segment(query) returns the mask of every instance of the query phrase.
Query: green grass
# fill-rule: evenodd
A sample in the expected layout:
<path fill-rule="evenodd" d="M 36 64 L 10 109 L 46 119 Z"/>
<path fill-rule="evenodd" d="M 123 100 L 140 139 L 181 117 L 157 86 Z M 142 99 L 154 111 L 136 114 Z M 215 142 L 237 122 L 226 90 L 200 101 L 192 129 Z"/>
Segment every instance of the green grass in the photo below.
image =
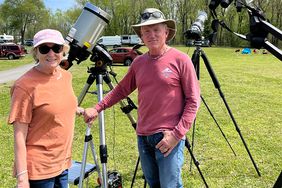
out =
<path fill-rule="evenodd" d="M 194 134 L 194 155 L 199 162 L 202 173 L 210 187 L 251 187 L 258 188 L 272 187 L 282 169 L 282 135 L 281 127 L 282 121 L 281 101 L 282 86 L 282 62 L 270 54 L 265 55 L 259 54 L 243 55 L 239 53 L 235 53 L 233 48 L 213 48 L 202 48 L 205 52 L 220 84 L 220 88 L 234 116 L 240 131 L 254 160 L 262 176 L 258 177 L 257 173 L 221 98 L 218 91 L 214 86 L 201 58 L 200 61 L 200 81 L 202 95 L 231 145 L 237 155 L 235 157 L 204 104 L 202 103 L 197 116 Z M 121 106 L 117 105 L 105 111 L 106 143 L 108 147 L 108 158 L 107 169 L 112 170 L 117 169 L 122 175 L 124 188 L 130 187 L 138 155 L 136 145 L 136 136 L 129 120 L 120 110 Z M 6 122 L 9 110 L 9 91 L 11 83 L 0 85 L 0 120 L 1 124 L 0 131 L 1 138 L 0 175 L 2 182 L 0 187 L 13 187 L 15 180 L 11 177 L 13 156 L 13 130 Z M 186 188 L 195 187 L 205 187 L 195 164 L 190 165 L 191 158 L 189 152 L 185 150 L 186 159 L 183 170 L 183 180 Z M 88 77 L 87 68 L 93 63 L 88 60 L 78 65 L 74 65 L 70 70 L 73 74 L 73 84 L 75 92 L 79 95 Z M 85 125 L 82 118 L 77 118 L 73 148 L 73 159 L 81 161 L 84 143 Z M 99 153 L 99 128 L 97 120 L 92 129 L 96 152 Z M 88 93 L 82 103 L 82 107 L 89 107 L 97 102 L 97 96 Z M 121 66 L 114 66 L 114 71 L 118 74 L 116 79 L 120 80 L 129 68 Z M 143 187 L 143 182 L 141 170 L 139 168 L 134 187 Z M 90 187 L 96 187 L 97 174 L 90 175 Z M 194 48 L 176 47 L 192 56 Z M 191 144 L 193 130 L 191 129 L 187 135 Z M 136 103 L 136 91 L 130 97 Z M 92 158 L 89 154 L 87 162 L 94 163 Z M 96 90 L 95 84 L 89 90 Z M 136 118 L 136 110 L 131 113 Z M 103 90 L 108 90 L 106 83 Z M 1 62 L 0 70 L 3 70 Z"/>

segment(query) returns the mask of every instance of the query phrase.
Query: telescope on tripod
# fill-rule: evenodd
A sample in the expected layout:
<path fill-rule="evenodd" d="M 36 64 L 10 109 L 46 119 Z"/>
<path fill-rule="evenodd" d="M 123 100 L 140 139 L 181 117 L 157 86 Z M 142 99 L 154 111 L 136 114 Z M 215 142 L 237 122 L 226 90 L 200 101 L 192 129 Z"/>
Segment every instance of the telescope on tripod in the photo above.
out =
<path fill-rule="evenodd" d="M 95 6 L 90 3 L 86 3 L 82 12 L 69 32 L 66 38 L 66 42 L 70 45 L 70 50 L 67 55 L 67 59 L 63 60 L 60 64 L 61 68 L 68 70 L 73 65 L 73 61 L 75 61 L 79 64 L 90 57 L 90 61 L 94 62 L 94 66 L 88 69 L 89 76 L 85 85 L 78 98 L 78 104 L 81 104 L 91 85 L 96 79 L 98 101 L 101 101 L 103 97 L 102 81 L 106 79 L 109 86 L 113 87 L 110 82 L 110 79 L 108 78 L 107 65 L 111 63 L 112 59 L 105 49 L 95 43 L 109 22 L 111 18 L 111 16 L 101 9 Z M 107 171 L 106 163 L 107 163 L 107 149 L 105 137 L 104 114 L 103 111 L 99 113 L 99 118 L 100 156 L 102 168 L 102 173 L 100 170 L 89 126 L 86 126 L 86 130 L 84 148 L 82 162 L 78 162 L 74 161 L 72 166 L 69 171 L 69 183 L 78 184 L 80 188 L 82 188 L 84 179 L 88 177 L 95 169 L 98 173 L 99 177 L 99 182 L 103 188 L 113 188 L 121 186 L 121 176 L 116 172 Z M 87 162 L 87 153 L 89 143 L 90 145 L 95 165 L 89 164 Z"/>
<path fill-rule="evenodd" d="M 190 29 L 187 30 L 184 34 L 187 39 L 193 39 L 197 41 L 202 39 L 202 34 L 204 30 L 204 22 L 206 21 L 207 17 L 207 13 L 204 11 L 200 11 L 199 10 L 198 15 L 195 21 L 191 26 Z"/>

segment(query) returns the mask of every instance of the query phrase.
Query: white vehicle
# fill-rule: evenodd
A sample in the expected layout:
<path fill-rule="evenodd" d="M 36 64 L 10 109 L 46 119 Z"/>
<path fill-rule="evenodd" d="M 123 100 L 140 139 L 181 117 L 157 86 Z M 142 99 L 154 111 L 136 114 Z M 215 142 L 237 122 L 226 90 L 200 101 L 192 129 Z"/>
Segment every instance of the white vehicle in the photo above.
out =
<path fill-rule="evenodd" d="M 14 36 L 10 35 L 3 34 L 5 35 L 0 35 L 0 43 L 7 43 L 15 41 L 14 40 Z"/>
<path fill-rule="evenodd" d="M 97 41 L 97 43 L 102 45 L 107 46 L 120 47 L 121 45 L 121 36 L 117 36 L 117 35 L 115 36 L 104 36 L 100 37 Z"/>
<path fill-rule="evenodd" d="M 121 37 L 121 41 L 122 45 L 134 45 L 142 43 L 141 37 L 140 39 L 138 36 L 139 35 L 122 35 Z"/>

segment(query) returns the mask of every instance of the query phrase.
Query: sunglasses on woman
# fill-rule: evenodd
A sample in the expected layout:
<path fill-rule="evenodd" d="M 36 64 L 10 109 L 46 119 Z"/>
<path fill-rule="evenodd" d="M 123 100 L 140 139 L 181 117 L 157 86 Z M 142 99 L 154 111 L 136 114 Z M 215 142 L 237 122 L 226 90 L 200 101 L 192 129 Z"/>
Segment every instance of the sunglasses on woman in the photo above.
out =
<path fill-rule="evenodd" d="M 48 45 L 42 45 L 38 47 L 40 48 L 38 48 L 40 53 L 42 54 L 46 54 L 49 53 L 49 52 L 51 48 L 54 53 L 59 53 L 63 51 L 63 45 L 54 44 L 52 47 L 46 46 Z"/>
<path fill-rule="evenodd" d="M 147 20 L 151 17 L 158 18 L 164 17 L 162 13 L 157 11 L 153 12 L 146 12 L 141 14 L 142 21 L 143 20 Z"/>

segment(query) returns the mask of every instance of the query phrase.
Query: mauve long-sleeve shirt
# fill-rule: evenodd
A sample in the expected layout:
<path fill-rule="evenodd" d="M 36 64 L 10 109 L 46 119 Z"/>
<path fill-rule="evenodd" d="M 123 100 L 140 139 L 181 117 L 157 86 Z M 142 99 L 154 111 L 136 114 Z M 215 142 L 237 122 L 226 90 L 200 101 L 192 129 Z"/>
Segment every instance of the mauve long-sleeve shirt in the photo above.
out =
<path fill-rule="evenodd" d="M 136 131 L 138 135 L 148 136 L 149 135 L 166 130 L 172 130 L 175 137 L 179 140 L 183 138 L 192 125 L 199 107 L 200 101 L 200 93 L 199 82 L 194 67 L 190 58 L 185 53 L 181 52 L 174 48 L 169 48 L 169 50 L 158 59 L 153 59 L 146 53 L 138 57 L 134 60 L 125 76 L 112 91 L 105 96 L 95 107 L 99 112 L 115 104 L 126 97 L 137 88 L 138 92 L 138 117 Z"/>

